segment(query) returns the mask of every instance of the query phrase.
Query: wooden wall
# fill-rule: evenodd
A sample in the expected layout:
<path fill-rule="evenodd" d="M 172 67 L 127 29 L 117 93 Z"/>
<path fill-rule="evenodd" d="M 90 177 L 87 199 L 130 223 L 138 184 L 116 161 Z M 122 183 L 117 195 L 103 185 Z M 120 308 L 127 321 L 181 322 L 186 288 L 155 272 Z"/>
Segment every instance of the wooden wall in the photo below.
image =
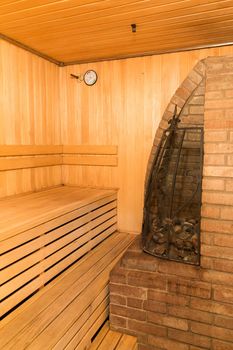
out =
<path fill-rule="evenodd" d="M 23 144 L 34 145 L 55 145 L 61 143 L 60 130 L 59 83 L 59 67 L 13 45 L 1 40 L 0 43 L 0 145 L 19 145 Z M 40 189 L 44 187 L 53 186 L 61 183 L 61 166 L 51 166 L 29 169 L 23 169 L 4 171 L 0 171 L 0 197 Z"/>
<path fill-rule="evenodd" d="M 233 46 L 215 49 L 201 50 L 172 54 L 142 57 L 131 59 L 70 66 L 61 68 L 8 43 L 0 41 L 0 145 L 22 144 L 39 145 L 118 145 L 118 166 L 98 166 L 62 165 L 4 171 L 0 173 L 0 197 L 30 191 L 63 183 L 84 186 L 119 188 L 118 220 L 120 231 L 140 232 L 142 216 L 145 171 L 155 132 L 167 104 L 177 88 L 198 60 L 208 56 L 233 54 Z M 95 69 L 99 77 L 97 84 L 91 87 L 70 78 L 70 73 L 82 73 L 91 68 Z"/>
<path fill-rule="evenodd" d="M 233 46 L 221 48 L 195 51 L 115 61 L 102 62 L 84 65 L 69 66 L 61 69 L 61 84 L 63 101 L 62 120 L 62 143 L 67 144 L 95 144 L 118 145 L 118 167 L 78 166 L 63 166 L 63 181 L 67 184 L 78 184 L 84 186 L 109 187 L 119 187 L 118 218 L 119 229 L 124 231 L 139 232 L 141 228 L 144 188 L 144 180 L 147 163 L 155 131 L 163 113 L 171 97 L 197 61 L 208 56 L 233 54 Z M 70 78 L 70 73 L 76 74 L 83 73 L 89 68 L 96 69 L 99 79 L 96 85 L 89 87 Z"/>

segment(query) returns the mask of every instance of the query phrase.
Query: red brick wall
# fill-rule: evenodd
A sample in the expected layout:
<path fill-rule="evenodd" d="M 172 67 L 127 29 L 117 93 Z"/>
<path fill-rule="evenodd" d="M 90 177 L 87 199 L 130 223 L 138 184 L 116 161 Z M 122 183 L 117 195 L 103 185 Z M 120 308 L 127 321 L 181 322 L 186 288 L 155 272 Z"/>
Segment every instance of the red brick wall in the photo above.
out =
<path fill-rule="evenodd" d="M 166 121 L 171 115 L 176 102 L 181 108 L 187 100 L 192 102 L 184 110 L 182 122 L 199 123 L 204 114 L 204 160 L 201 235 L 201 266 L 199 267 L 158 259 L 142 252 L 140 246 L 140 238 L 135 242 L 112 272 L 110 282 L 110 319 L 112 328 L 127 332 L 138 336 L 139 344 L 139 350 L 199 350 L 203 349 L 224 350 L 233 350 L 233 57 L 213 57 L 201 62 L 197 65 L 176 93 L 166 111 L 157 133 L 149 164 L 151 164 L 162 129 L 166 128 Z M 204 110 L 202 105 L 203 100 L 204 86 L 206 90 Z"/>

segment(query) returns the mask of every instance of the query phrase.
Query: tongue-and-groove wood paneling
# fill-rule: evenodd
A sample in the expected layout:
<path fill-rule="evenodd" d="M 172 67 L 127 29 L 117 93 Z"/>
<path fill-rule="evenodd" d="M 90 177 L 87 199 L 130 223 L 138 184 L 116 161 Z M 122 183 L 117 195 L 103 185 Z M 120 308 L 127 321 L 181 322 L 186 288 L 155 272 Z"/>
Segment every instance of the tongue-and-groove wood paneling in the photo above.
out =
<path fill-rule="evenodd" d="M 61 145 L 59 95 L 60 91 L 59 86 L 59 67 L 51 63 L 2 40 L 1 39 L 0 47 L 0 145 L 18 145 L 22 144 L 35 145 Z M 45 187 L 61 184 L 61 166 L 39 168 L 7 171 L 0 172 L 0 197 L 28 191 L 36 190 Z"/>
<path fill-rule="evenodd" d="M 215 45 L 232 42 L 233 14 L 233 0 L 227 0 L 113 0 L 23 0 L 5 0 L 0 2 L 0 32 L 5 35 L 22 43 L 57 61 L 68 63 L 75 61 L 81 63 L 107 59 L 137 56 L 154 53 L 159 53 Z M 131 27 L 133 23 L 137 23 L 137 32 L 132 34 Z"/>

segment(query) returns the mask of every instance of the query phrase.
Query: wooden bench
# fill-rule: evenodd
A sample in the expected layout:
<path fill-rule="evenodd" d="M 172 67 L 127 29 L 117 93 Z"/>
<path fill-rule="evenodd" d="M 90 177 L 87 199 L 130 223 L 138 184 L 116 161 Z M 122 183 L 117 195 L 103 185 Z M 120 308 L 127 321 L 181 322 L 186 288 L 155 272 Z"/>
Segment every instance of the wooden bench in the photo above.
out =
<path fill-rule="evenodd" d="M 122 333 L 110 330 L 108 321 L 106 322 L 94 340 L 89 349 L 90 350 L 136 350 L 138 349 L 137 342 L 137 338 L 134 337 L 126 334 L 122 334 Z"/>
<path fill-rule="evenodd" d="M 0 349 L 86 349 L 94 335 L 108 317 L 108 287 L 109 273 L 132 240 L 134 236 L 116 232 L 116 193 L 113 191 L 77 188 L 73 187 L 60 187 L 51 190 L 15 197 L 0 201 L 1 245 L 1 301 L 1 314 L 2 318 L 0 332 Z"/>

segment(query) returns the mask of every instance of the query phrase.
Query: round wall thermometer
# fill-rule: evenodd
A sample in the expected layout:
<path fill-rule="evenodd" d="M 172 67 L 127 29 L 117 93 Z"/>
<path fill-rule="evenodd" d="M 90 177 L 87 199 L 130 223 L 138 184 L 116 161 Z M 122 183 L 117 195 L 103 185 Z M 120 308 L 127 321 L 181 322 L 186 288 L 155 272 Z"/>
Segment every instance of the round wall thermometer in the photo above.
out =
<path fill-rule="evenodd" d="M 97 73 L 93 70 L 90 70 L 86 71 L 83 77 L 83 79 L 86 85 L 91 86 L 95 84 L 97 80 L 98 76 L 97 78 Z"/>

